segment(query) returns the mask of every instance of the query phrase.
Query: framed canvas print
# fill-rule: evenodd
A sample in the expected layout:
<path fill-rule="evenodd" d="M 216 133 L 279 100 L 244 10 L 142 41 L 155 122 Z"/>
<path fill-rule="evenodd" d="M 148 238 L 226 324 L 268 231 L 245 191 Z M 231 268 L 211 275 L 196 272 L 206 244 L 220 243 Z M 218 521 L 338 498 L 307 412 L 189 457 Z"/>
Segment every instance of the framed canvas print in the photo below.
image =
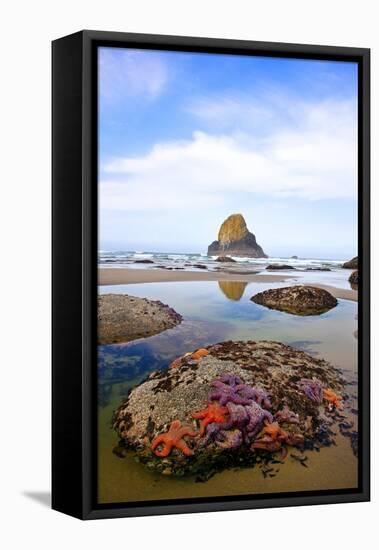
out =
<path fill-rule="evenodd" d="M 369 500 L 369 49 L 84 31 L 53 41 L 53 508 L 83 519 L 361 501 Z"/>

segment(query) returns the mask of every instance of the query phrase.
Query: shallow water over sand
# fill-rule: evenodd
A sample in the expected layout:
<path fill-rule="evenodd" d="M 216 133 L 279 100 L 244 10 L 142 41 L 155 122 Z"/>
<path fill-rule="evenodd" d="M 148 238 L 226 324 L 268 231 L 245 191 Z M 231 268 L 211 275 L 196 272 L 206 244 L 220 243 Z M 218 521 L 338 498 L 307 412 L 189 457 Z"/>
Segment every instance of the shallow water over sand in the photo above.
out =
<path fill-rule="evenodd" d="M 276 340 L 289 344 L 326 359 L 343 370 L 346 378 L 351 383 L 345 390 L 353 397 L 352 408 L 356 408 L 355 396 L 357 389 L 357 341 L 353 334 L 357 329 L 357 303 L 340 299 L 336 308 L 320 316 L 300 317 L 267 309 L 250 301 L 251 296 L 270 287 L 288 286 L 288 282 L 279 284 L 197 281 L 196 282 L 156 283 L 100 287 L 99 293 L 127 293 L 135 296 L 158 299 L 172 307 L 185 318 L 180 325 L 161 334 L 126 344 L 99 346 L 99 405 L 98 446 L 99 458 L 98 481 L 98 495 L 100 503 L 196 497 L 345 488 L 354 488 L 357 484 L 357 461 L 352 451 L 349 439 L 338 434 L 335 445 L 318 452 L 307 452 L 307 468 L 288 456 L 284 464 L 276 466 L 275 477 L 263 476 L 260 468 L 235 469 L 219 473 L 206 482 L 198 483 L 193 479 L 174 478 L 152 473 L 134 460 L 131 453 L 123 460 L 111 452 L 117 443 L 117 437 L 110 427 L 113 410 L 121 403 L 129 388 L 143 380 L 150 371 L 166 368 L 173 359 L 185 352 L 223 340 Z M 348 408 L 343 413 L 356 425 L 357 418 Z"/>

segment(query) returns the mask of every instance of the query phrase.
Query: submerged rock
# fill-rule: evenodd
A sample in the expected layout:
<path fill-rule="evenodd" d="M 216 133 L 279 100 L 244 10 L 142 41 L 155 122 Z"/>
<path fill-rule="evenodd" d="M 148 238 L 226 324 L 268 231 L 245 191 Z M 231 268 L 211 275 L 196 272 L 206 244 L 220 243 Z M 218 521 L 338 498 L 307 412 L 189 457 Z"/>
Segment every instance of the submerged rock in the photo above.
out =
<path fill-rule="evenodd" d="M 251 300 L 259 305 L 263 305 L 269 308 L 297 315 L 317 315 L 325 312 L 333 308 L 337 305 L 337 300 L 327 291 L 316 287 L 315 286 L 292 286 L 283 288 L 271 289 L 261 292 L 253 296 Z"/>
<path fill-rule="evenodd" d="M 318 446 L 331 444 L 333 434 L 329 427 L 333 420 L 333 408 L 328 401 L 318 404 L 304 392 L 300 382 L 306 378 L 333 392 L 341 392 L 344 382 L 339 371 L 323 360 L 312 357 L 304 352 L 282 343 L 266 341 L 227 341 L 207 347 L 198 360 L 193 359 L 194 353 L 183 356 L 169 370 L 152 373 L 148 379 L 131 390 L 125 402 L 114 412 L 113 426 L 120 438 L 118 448 L 123 447 L 134 450 L 137 459 L 153 470 L 163 473 L 168 469 L 172 475 L 196 475 L 205 479 L 217 471 L 229 467 L 253 465 L 262 453 L 284 451 L 288 445 L 310 450 L 316 441 Z"/>
<path fill-rule="evenodd" d="M 267 257 L 260 245 L 256 241 L 255 235 L 248 230 L 244 217 L 240 214 L 232 214 L 221 225 L 218 235 L 218 240 L 211 243 L 208 248 L 208 256 L 217 255 L 219 254 L 224 255 L 228 253 L 233 256 L 252 257 L 256 258 Z"/>
<path fill-rule="evenodd" d="M 98 344 L 106 344 L 126 342 L 154 335 L 179 324 L 182 320 L 182 316 L 169 306 L 164 304 L 160 301 L 155 301 L 131 296 L 124 294 L 106 294 L 98 297 Z"/>
<path fill-rule="evenodd" d="M 349 269 L 353 269 L 357 270 L 358 268 L 358 257 L 355 257 L 350 260 L 346 262 L 341 266 L 344 268 Z"/>

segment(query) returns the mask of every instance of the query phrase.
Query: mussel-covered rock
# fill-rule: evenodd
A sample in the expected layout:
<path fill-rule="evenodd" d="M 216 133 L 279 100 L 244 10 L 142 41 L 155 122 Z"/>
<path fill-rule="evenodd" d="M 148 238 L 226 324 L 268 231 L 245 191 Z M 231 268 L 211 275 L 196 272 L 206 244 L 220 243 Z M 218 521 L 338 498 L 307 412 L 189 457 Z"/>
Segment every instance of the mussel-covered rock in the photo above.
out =
<path fill-rule="evenodd" d="M 257 304 L 265 306 L 269 308 L 297 315 L 317 315 L 325 312 L 333 308 L 337 305 L 337 300 L 328 291 L 315 287 L 298 285 L 283 288 L 271 289 L 258 293 L 250 299 Z"/>
<path fill-rule="evenodd" d="M 296 447 L 301 450 L 312 448 L 316 441 L 318 446 L 331 444 L 333 433 L 330 428 L 334 412 L 340 407 L 344 382 L 339 371 L 323 360 L 314 358 L 302 351 L 278 342 L 229 341 L 213 345 L 177 358 L 167 370 L 152 373 L 148 379 L 131 390 L 125 402 L 114 412 L 113 425 L 120 439 L 118 447 L 133 449 L 137 458 L 150 469 L 169 475 L 196 475 L 203 479 L 224 468 L 252 465 L 263 455 L 279 452 L 284 458 L 288 447 Z"/>

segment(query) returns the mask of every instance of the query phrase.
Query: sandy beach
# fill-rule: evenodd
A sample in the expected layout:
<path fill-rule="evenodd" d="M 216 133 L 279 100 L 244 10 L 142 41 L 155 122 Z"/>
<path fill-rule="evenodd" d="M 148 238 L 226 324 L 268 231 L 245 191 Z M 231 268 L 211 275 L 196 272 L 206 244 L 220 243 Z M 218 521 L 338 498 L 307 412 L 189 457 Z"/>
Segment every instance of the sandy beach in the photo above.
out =
<path fill-rule="evenodd" d="M 261 273 L 251 274 L 242 273 L 214 272 L 176 271 L 171 271 L 163 269 L 136 269 L 120 268 L 116 269 L 106 268 L 100 268 L 98 271 L 98 284 L 102 286 L 105 285 L 115 285 L 166 282 L 195 281 L 229 281 L 265 283 L 279 283 L 290 281 L 289 285 L 296 284 L 301 284 L 301 277 L 296 281 L 296 272 L 291 276 Z M 358 296 L 358 292 L 351 289 L 346 289 L 312 282 L 312 286 L 326 290 L 332 294 L 335 298 L 357 301 Z"/>

